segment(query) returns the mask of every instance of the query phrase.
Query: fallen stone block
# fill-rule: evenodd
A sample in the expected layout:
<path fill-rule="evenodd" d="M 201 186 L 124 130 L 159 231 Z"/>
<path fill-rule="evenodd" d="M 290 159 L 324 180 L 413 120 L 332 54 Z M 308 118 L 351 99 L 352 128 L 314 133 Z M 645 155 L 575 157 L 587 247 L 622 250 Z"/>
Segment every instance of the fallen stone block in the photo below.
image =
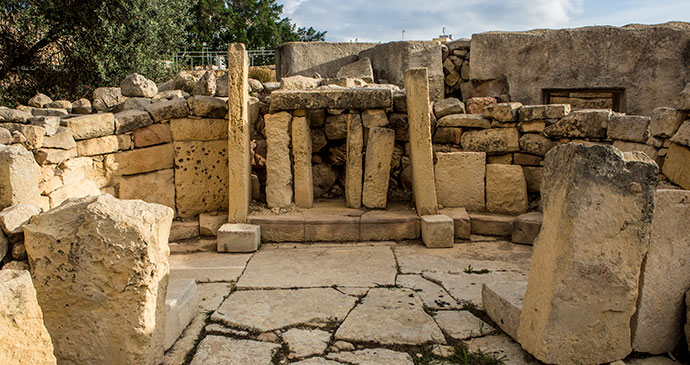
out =
<path fill-rule="evenodd" d="M 13 146 L 0 146 L 0 209 L 21 203 L 25 203 L 40 206 L 40 192 L 38 188 L 38 176 L 36 172 L 36 164 L 33 154 L 21 146 L 15 145 Z"/>
<path fill-rule="evenodd" d="M 172 209 L 159 205 L 136 201 L 122 201 L 107 195 L 71 200 L 59 207 L 35 217 L 24 227 L 26 248 L 29 256 L 39 304 L 43 310 L 45 323 L 54 343 L 56 358 L 62 362 L 93 363 L 130 363 L 147 364 L 160 363 L 163 359 L 165 332 L 165 298 L 168 279 L 168 234 L 173 216 Z"/>
<path fill-rule="evenodd" d="M 554 138 L 606 138 L 608 125 L 613 114 L 611 110 L 588 109 L 586 110 L 577 110 L 572 112 L 554 124 L 550 125 L 545 128 L 544 133 L 547 137 Z"/>
<path fill-rule="evenodd" d="M 463 207 L 471 211 L 483 211 L 485 208 L 485 176 L 486 154 L 482 152 L 457 152 L 443 153 L 439 152 L 437 155 L 437 163 L 434 169 L 438 202 L 445 207 Z"/>
<path fill-rule="evenodd" d="M 367 57 L 361 57 L 358 61 L 345 65 L 340 68 L 336 74 L 336 77 L 341 78 L 356 78 L 361 79 L 368 83 L 374 83 L 374 75 L 371 60 Z"/>
<path fill-rule="evenodd" d="M 541 212 L 529 212 L 516 217 L 513 223 L 512 237 L 511 241 L 515 243 L 527 244 L 531 245 L 535 240 L 541 228 L 543 218 Z"/>
<path fill-rule="evenodd" d="M 421 217 L 421 229 L 422 239 L 426 247 L 431 248 L 444 248 L 453 247 L 454 241 L 454 220 L 444 215 L 425 215 Z"/>
<path fill-rule="evenodd" d="M 674 183 L 680 185 L 683 189 L 690 190 L 690 164 L 687 162 L 690 161 L 690 148 L 672 142 L 666 155 L 662 169 L 663 174 Z"/>
<path fill-rule="evenodd" d="M 482 284 L 482 305 L 488 316 L 507 334 L 514 339 L 517 340 L 518 331 L 525 292 L 527 288 L 527 282 L 518 281 L 512 282 L 495 282 L 486 284 Z"/>
<path fill-rule="evenodd" d="M 516 214 L 524 213 L 527 209 L 527 188 L 523 172 L 521 167 L 516 165 L 494 164 L 488 164 L 486 167 L 486 207 L 488 211 L 493 213 Z"/>
<path fill-rule="evenodd" d="M 393 104 L 392 90 L 385 88 L 355 88 L 351 89 L 337 88 L 294 91 L 296 90 L 279 90 L 271 93 L 270 106 L 270 112 L 274 112 L 282 110 L 309 109 L 324 109 L 328 108 L 343 109 L 357 109 L 361 110 L 370 109 L 383 109 L 390 108 Z"/>
<path fill-rule="evenodd" d="M 195 280 L 191 279 L 171 279 L 168 284 L 165 302 L 166 312 L 165 335 L 165 342 L 164 347 L 166 351 L 170 349 L 183 332 L 187 326 L 198 313 L 200 301 L 199 294 Z"/>
<path fill-rule="evenodd" d="M 238 253 L 247 252 L 253 252 L 259 249 L 261 239 L 260 226 L 251 224 L 236 224 L 226 223 L 217 230 L 217 251 L 220 252 Z"/>
<path fill-rule="evenodd" d="M 93 114 L 76 117 L 63 120 L 64 125 L 71 129 L 75 140 L 80 140 L 105 136 L 114 134 L 115 128 L 115 119 L 113 113 L 100 113 L 98 114 Z"/>

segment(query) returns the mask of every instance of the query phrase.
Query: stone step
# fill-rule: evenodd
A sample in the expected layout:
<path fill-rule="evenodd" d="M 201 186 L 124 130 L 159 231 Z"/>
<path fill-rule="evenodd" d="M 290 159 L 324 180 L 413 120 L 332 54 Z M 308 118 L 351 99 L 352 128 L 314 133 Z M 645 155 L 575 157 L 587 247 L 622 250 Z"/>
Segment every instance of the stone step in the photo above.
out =
<path fill-rule="evenodd" d="M 510 281 L 512 282 L 491 283 L 482 285 L 482 305 L 487 314 L 504 332 L 517 341 L 517 334 L 520 321 L 520 316 L 527 286 L 527 281 Z"/>
<path fill-rule="evenodd" d="M 166 306 L 165 347 L 166 350 L 172 346 L 199 311 L 199 305 L 200 301 L 196 283 L 194 279 L 181 278 L 179 279 L 171 279 L 168 284 L 167 293 L 165 302 Z"/>

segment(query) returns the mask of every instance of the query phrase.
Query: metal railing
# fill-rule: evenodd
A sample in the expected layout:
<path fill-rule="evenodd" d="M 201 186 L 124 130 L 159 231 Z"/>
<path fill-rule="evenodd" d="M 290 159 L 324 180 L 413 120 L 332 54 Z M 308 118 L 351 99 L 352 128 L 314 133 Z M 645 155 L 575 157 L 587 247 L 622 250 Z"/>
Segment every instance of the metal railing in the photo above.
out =
<path fill-rule="evenodd" d="M 176 52 L 173 56 L 173 62 L 176 66 L 180 65 L 184 67 L 190 67 L 193 69 L 198 66 L 213 66 L 219 69 L 227 69 L 227 51 L 217 51 L 203 50 L 201 51 L 186 51 Z M 248 50 L 250 66 L 275 64 L 275 50 L 258 49 L 260 50 Z"/>

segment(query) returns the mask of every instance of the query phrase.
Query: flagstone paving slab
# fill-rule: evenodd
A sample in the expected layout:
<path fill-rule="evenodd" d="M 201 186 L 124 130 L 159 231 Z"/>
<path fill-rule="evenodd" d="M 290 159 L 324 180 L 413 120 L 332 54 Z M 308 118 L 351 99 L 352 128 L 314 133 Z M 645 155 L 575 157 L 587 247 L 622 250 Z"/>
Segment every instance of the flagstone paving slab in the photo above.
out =
<path fill-rule="evenodd" d="M 343 294 L 331 288 L 313 288 L 309 289 L 285 290 L 259 290 L 237 291 L 231 294 L 211 317 L 213 321 L 220 322 L 232 327 L 254 330 L 264 332 L 300 324 L 339 322 L 345 318 L 356 302 L 357 298 Z"/>
<path fill-rule="evenodd" d="M 179 255 L 171 255 L 169 258 L 171 278 L 194 278 L 198 283 L 209 282 L 225 282 L 236 281 L 242 273 L 252 254 L 224 254 L 212 252 L 203 252 L 198 253 Z"/>
<path fill-rule="evenodd" d="M 292 363 L 294 365 L 342 365 L 343 363 L 326 359 L 321 357 L 315 357 L 311 358 Z"/>
<path fill-rule="evenodd" d="M 410 289 L 372 288 L 362 301 L 347 317 L 335 334 L 335 339 L 358 342 L 373 342 L 383 344 L 404 344 L 415 345 L 429 342 L 440 343 L 445 343 L 445 339 L 439 328 L 430 316 L 424 311 L 421 299 Z"/>
<path fill-rule="evenodd" d="M 204 338 L 199 345 L 190 365 L 227 364 L 260 365 L 269 365 L 273 356 L 279 349 L 280 345 L 271 343 L 248 340 L 242 340 L 219 336 L 211 335 Z"/>
<path fill-rule="evenodd" d="M 325 356 L 329 359 L 340 361 L 351 364 L 366 365 L 394 364 L 398 365 L 413 364 L 413 361 L 409 354 L 385 349 L 367 349 L 350 352 L 346 352 L 332 353 Z"/>
<path fill-rule="evenodd" d="M 485 274 L 470 274 L 462 272 L 457 274 L 451 274 L 439 272 L 426 272 L 421 275 L 426 279 L 438 283 L 455 299 L 461 303 L 471 302 L 482 309 L 482 284 L 509 282 L 522 282 L 527 281 L 527 272 L 507 271 L 508 272 L 497 271 L 492 271 Z"/>
<path fill-rule="evenodd" d="M 196 285 L 200 298 L 200 308 L 207 311 L 216 311 L 222 302 L 231 292 L 233 284 L 229 283 L 201 283 Z"/>
<path fill-rule="evenodd" d="M 433 317 L 436 322 L 445 334 L 456 340 L 463 340 L 475 337 L 480 337 L 491 334 L 496 333 L 495 329 L 468 311 L 438 311 Z"/>
<path fill-rule="evenodd" d="M 414 290 L 426 306 L 433 309 L 459 309 L 461 307 L 453 297 L 440 286 L 428 280 L 424 279 L 421 275 L 413 274 L 402 274 L 397 276 L 396 281 L 396 285 Z"/>
<path fill-rule="evenodd" d="M 524 351 L 518 343 L 514 342 L 511 338 L 504 334 L 489 336 L 469 340 L 464 342 L 468 347 L 468 351 L 477 353 L 478 352 L 492 356 L 503 361 L 505 365 L 524 365 L 539 364 L 539 362 L 533 359 L 529 354 Z"/>
<path fill-rule="evenodd" d="M 344 247 L 311 247 L 287 249 L 276 249 L 257 252 L 250 261 L 244 273 L 237 284 L 239 288 L 289 288 L 338 286 L 351 287 L 371 287 L 379 285 L 394 285 L 397 271 L 395 260 L 390 247 L 374 247 L 346 246 Z"/>
<path fill-rule="evenodd" d="M 322 354 L 326 349 L 331 338 L 331 334 L 325 331 L 293 328 L 283 333 L 282 336 L 283 340 L 289 345 L 290 352 L 294 354 L 296 358 L 302 358 L 313 355 Z"/>

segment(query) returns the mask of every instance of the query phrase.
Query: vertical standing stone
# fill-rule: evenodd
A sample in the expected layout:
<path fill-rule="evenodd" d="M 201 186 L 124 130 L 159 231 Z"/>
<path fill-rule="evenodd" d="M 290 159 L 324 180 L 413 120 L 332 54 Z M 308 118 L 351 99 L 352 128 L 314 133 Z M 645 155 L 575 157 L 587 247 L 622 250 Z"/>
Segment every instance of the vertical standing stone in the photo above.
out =
<path fill-rule="evenodd" d="M 13 205 L 21 203 L 25 203 L 40 206 L 40 192 L 38 188 L 38 177 L 36 171 L 36 164 L 33 154 L 20 145 L 6 146 L 0 145 L 0 210 Z"/>
<path fill-rule="evenodd" d="M 312 153 L 311 130 L 306 117 L 302 116 L 300 117 L 294 117 L 292 121 L 292 148 L 294 164 L 294 199 L 297 206 L 303 208 L 311 208 L 313 203 L 313 186 L 312 165 L 311 161 L 312 157 Z"/>
<path fill-rule="evenodd" d="M 363 167 L 362 154 L 363 146 L 363 127 L 360 114 L 353 113 L 348 115 L 347 128 L 347 155 L 346 170 L 345 193 L 347 206 L 352 208 L 359 209 L 362 204 L 362 189 Z"/>
<path fill-rule="evenodd" d="M 440 152 L 437 155 L 437 163 L 434 169 L 438 200 L 439 203 L 446 207 L 463 207 L 470 211 L 484 211 L 485 207 L 485 186 L 486 164 L 486 153 L 482 152 L 450 152 L 446 153 Z"/>
<path fill-rule="evenodd" d="M 644 154 L 637 152 L 623 153 L 610 146 L 587 147 L 576 144 L 566 144 L 551 149 L 546 156 L 542 188 L 543 225 L 534 247 L 528 283 L 518 331 L 518 340 L 524 349 L 543 362 L 554 364 L 584 364 L 605 363 L 625 358 L 631 351 L 631 319 L 635 311 L 642 263 L 648 250 L 658 169 L 655 163 Z"/>
<path fill-rule="evenodd" d="M 392 129 L 376 127 L 369 130 L 365 161 L 364 180 L 363 184 L 362 203 L 365 207 L 372 208 L 386 208 L 387 196 L 390 175 L 390 168 L 395 139 L 395 133 Z"/>
<path fill-rule="evenodd" d="M 428 74 L 426 67 L 405 70 L 405 84 L 407 95 L 408 124 L 413 186 L 417 215 L 434 215 L 438 213 L 437 199 L 434 179 L 433 158 L 430 117 Z"/>
<path fill-rule="evenodd" d="M 229 189 L 229 209 L 228 222 L 233 223 L 246 223 L 251 193 L 250 126 L 248 120 L 248 69 L 249 65 L 248 56 L 244 44 L 233 43 L 229 45 L 228 54 L 228 111 L 229 119 L 228 142 L 228 155 L 229 179 L 228 183 Z"/>
<path fill-rule="evenodd" d="M 638 352 L 658 354 L 672 351 L 682 336 L 684 312 L 684 302 L 685 294 L 690 288 L 690 224 L 690 190 L 669 190 L 657 190 L 649 249 L 642 271 L 637 310 L 632 322 L 633 349 Z"/>
<path fill-rule="evenodd" d="M 292 117 L 290 113 L 286 112 L 281 112 L 277 113 L 264 115 L 267 148 L 266 165 L 267 176 L 266 193 L 266 199 L 269 208 L 290 206 L 292 200 L 293 193 L 292 182 L 293 184 L 290 156 L 290 144 L 289 127 Z"/>

